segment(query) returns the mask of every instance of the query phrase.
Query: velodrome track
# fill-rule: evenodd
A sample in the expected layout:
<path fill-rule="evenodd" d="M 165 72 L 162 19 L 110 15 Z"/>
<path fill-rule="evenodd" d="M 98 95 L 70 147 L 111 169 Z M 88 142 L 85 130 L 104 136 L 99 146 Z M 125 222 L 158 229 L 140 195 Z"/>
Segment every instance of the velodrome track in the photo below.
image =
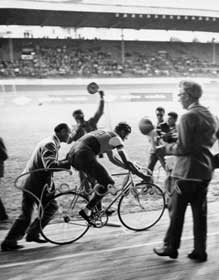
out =
<path fill-rule="evenodd" d="M 219 219 L 218 211 L 219 207 L 219 201 L 209 203 L 208 226 L 208 250 L 209 258 L 206 263 L 196 263 L 190 260 L 186 256 L 193 246 L 192 223 L 190 209 L 187 210 L 182 241 L 178 259 L 173 260 L 156 256 L 152 251 L 153 247 L 160 246 L 163 237 L 168 224 L 168 215 L 166 211 L 160 222 L 151 229 L 145 232 L 136 233 L 127 230 L 122 227 L 105 227 L 101 229 L 90 229 L 87 234 L 78 241 L 69 245 L 57 246 L 50 244 L 39 245 L 35 243 L 20 242 L 26 247 L 18 252 L 0 252 L 0 270 L 1 280 L 19 279 L 20 280 L 33 280 L 37 279 L 52 280 L 59 279 L 72 280 L 141 280 L 145 279 L 150 280 L 164 279 L 175 280 L 217 280 L 219 277 Z M 5 236 L 6 230 L 0 231 L 0 241 Z"/>
<path fill-rule="evenodd" d="M 192 222 L 190 212 L 188 211 L 183 234 L 182 244 L 178 260 L 171 260 L 167 258 L 160 258 L 152 253 L 153 247 L 160 245 L 168 224 L 168 217 L 167 213 L 155 227 L 148 231 L 140 233 L 128 231 L 121 227 L 106 227 L 100 230 L 92 229 L 79 241 L 70 245 L 62 246 L 55 246 L 51 244 L 42 245 L 20 241 L 26 247 L 18 252 L 0 252 L 0 280 L 17 279 L 21 280 L 44 279 L 99 280 L 112 279 L 119 280 L 144 279 L 153 280 L 161 279 L 192 280 L 201 279 L 217 280 L 219 276 L 219 204 L 217 187 L 211 197 L 213 202 L 209 202 L 208 229 L 208 244 L 209 262 L 201 264 L 197 264 L 186 258 L 187 253 L 192 250 Z M 10 197 L 14 192 L 13 181 L 23 168 L 34 146 L 42 136 L 47 136 L 54 124 L 60 121 L 72 122 L 71 111 L 79 106 L 85 109 L 88 116 L 96 109 L 97 96 L 93 96 L 93 101 L 89 104 L 78 101 L 69 100 L 69 95 L 84 95 L 85 85 L 64 86 L 57 89 L 56 84 L 43 89 L 39 86 L 20 88 L 14 84 L 8 86 L 1 86 L 0 126 L 2 135 L 8 144 L 11 156 L 7 162 L 5 178 L 10 178 L 6 187 L 10 188 Z M 162 105 L 168 110 L 172 110 L 182 113 L 180 106 L 176 101 L 177 81 L 169 83 L 160 81 L 156 83 L 110 84 L 103 84 L 102 87 L 109 99 L 106 109 L 106 114 L 100 125 L 109 126 L 120 120 L 126 120 L 134 126 L 134 134 L 126 144 L 131 157 L 137 156 L 136 150 L 141 152 L 145 144 L 144 139 L 137 130 L 137 122 L 144 114 L 153 118 L 155 107 Z M 219 99 L 218 90 L 218 81 L 209 80 L 204 84 L 205 94 L 203 98 L 203 103 L 210 107 L 214 113 L 218 114 Z M 158 94 L 158 98 L 165 92 L 173 92 L 173 100 L 166 101 L 158 100 L 144 100 L 133 102 L 128 100 L 117 102 L 114 96 L 136 93 Z M 26 97 L 32 100 L 28 105 L 19 103 L 22 99 L 17 103 L 13 102 L 19 97 Z M 2 241 L 7 231 L 4 226 L 0 226 L 0 242 Z M 10 214 L 16 215 L 19 210 L 17 206 Z M 16 163 L 17 172 L 11 171 Z M 41 97 L 49 97 L 42 102 Z M 141 141 L 141 146 L 135 145 Z M 19 196 L 15 198 L 20 202 Z M 51 97 L 56 99 L 51 102 Z"/>

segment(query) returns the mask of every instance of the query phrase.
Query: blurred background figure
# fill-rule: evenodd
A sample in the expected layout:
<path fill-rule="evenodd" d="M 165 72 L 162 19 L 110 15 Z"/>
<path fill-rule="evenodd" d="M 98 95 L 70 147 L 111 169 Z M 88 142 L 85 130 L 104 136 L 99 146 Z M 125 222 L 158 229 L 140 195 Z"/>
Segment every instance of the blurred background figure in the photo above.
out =
<path fill-rule="evenodd" d="M 100 99 L 99 103 L 98 108 L 93 117 L 92 117 L 87 120 L 85 120 L 83 111 L 80 109 L 73 111 L 72 115 L 76 123 L 76 127 L 73 126 L 73 130 L 71 136 L 69 137 L 68 144 L 73 143 L 71 142 L 76 141 L 85 134 L 89 132 L 93 131 L 97 129 L 97 124 L 104 112 L 104 92 L 102 91 L 98 91 L 98 89 L 98 85 L 95 91 L 99 93 Z M 94 94 L 95 92 L 92 91 L 92 92 L 89 91 L 90 94 Z M 96 83 L 92 83 L 90 84 L 94 84 Z"/>
<path fill-rule="evenodd" d="M 8 156 L 6 147 L 2 138 L 0 136 L 0 185 L 2 188 L 2 184 L 1 179 L 4 175 L 4 161 L 7 160 Z M 6 210 L 2 201 L 0 197 L 0 222 L 6 221 L 8 220 L 8 216 L 6 212 Z"/>
<path fill-rule="evenodd" d="M 153 174 L 154 169 L 157 162 L 158 161 L 159 161 L 161 165 L 165 170 L 165 160 L 163 156 L 157 155 L 155 147 L 161 144 L 160 143 L 160 142 L 162 134 L 161 124 L 165 123 L 164 122 L 165 110 L 163 107 L 157 107 L 155 111 L 155 112 L 157 119 L 157 124 L 155 129 L 155 133 L 153 135 L 153 140 L 151 141 L 153 144 L 151 146 L 150 154 L 147 166 L 147 169 L 151 171 L 151 174 Z"/>
<path fill-rule="evenodd" d="M 178 114 L 175 112 L 170 112 L 166 115 L 168 115 L 167 122 L 161 123 L 160 126 L 161 132 L 161 136 L 163 141 L 169 143 L 176 142 L 177 138 L 177 129 L 176 125 L 178 117 Z"/>
<path fill-rule="evenodd" d="M 165 114 L 165 109 L 162 107 L 157 107 L 155 111 L 156 116 L 157 120 L 156 130 L 158 135 L 161 136 L 161 129 L 160 125 L 163 123 L 164 123 L 165 119 L 164 120 Z"/>
<path fill-rule="evenodd" d="M 104 98 L 104 93 L 103 91 L 99 91 L 99 87 L 96 83 L 92 82 L 92 83 L 88 84 L 87 89 L 89 94 L 94 94 L 98 91 L 100 98 L 98 107 L 93 117 L 92 117 L 87 120 L 84 119 L 84 114 L 82 110 L 80 109 L 73 111 L 72 115 L 76 123 L 76 127 L 73 126 L 72 134 L 70 136 L 68 142 L 68 144 L 73 143 L 71 142 L 76 141 L 80 138 L 87 133 L 92 131 L 97 130 L 97 124 L 104 112 L 104 107 L 105 103 Z M 81 171 L 79 171 L 79 173 L 80 183 L 85 182 L 84 185 L 85 192 L 84 194 L 88 199 L 88 195 L 91 190 L 90 191 L 90 187 L 87 183 L 87 180 L 85 180 L 85 174 Z M 95 180 L 92 178 L 88 176 L 93 187 L 95 183 Z"/>

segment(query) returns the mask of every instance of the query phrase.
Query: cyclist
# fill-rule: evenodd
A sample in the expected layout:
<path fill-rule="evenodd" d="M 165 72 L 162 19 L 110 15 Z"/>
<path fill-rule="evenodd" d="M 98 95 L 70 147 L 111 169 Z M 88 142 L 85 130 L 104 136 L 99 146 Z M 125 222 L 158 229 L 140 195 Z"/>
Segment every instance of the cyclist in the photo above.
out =
<path fill-rule="evenodd" d="M 92 131 L 97 130 L 97 125 L 104 112 L 105 101 L 104 100 L 104 92 L 102 91 L 98 91 L 99 95 L 100 98 L 99 103 L 97 110 L 93 116 L 87 120 L 85 120 L 84 114 L 82 110 L 80 109 L 73 111 L 72 115 L 76 123 L 76 126 L 74 126 L 71 134 L 68 140 L 68 144 L 70 144 L 75 141 L 76 141 L 81 137 L 87 133 Z M 79 170 L 79 177 L 81 182 L 86 181 L 84 180 L 85 176 L 83 172 Z M 84 196 L 85 194 L 88 198 L 88 194 L 90 190 L 88 185 L 85 185 L 85 191 Z M 89 177 L 90 181 L 93 179 Z"/>
<path fill-rule="evenodd" d="M 95 179 L 96 179 L 98 184 L 95 187 L 95 191 L 94 195 L 88 203 L 85 208 L 78 213 L 86 220 L 91 224 L 92 224 L 90 217 L 93 208 L 100 202 L 104 195 L 108 192 L 108 188 L 113 185 L 114 185 L 114 181 L 105 168 L 97 159 L 97 155 L 105 153 L 108 157 L 111 162 L 116 165 L 125 169 L 129 169 L 134 173 L 138 173 L 138 171 L 134 164 L 129 161 L 124 150 L 124 140 L 126 140 L 128 136 L 131 132 L 131 126 L 124 122 L 118 123 L 113 131 L 98 130 L 88 133 L 82 137 L 73 145 L 68 154 L 67 158 L 72 166 L 76 169 L 84 172 Z M 115 156 L 113 152 L 114 149 L 117 149 L 120 159 Z"/>

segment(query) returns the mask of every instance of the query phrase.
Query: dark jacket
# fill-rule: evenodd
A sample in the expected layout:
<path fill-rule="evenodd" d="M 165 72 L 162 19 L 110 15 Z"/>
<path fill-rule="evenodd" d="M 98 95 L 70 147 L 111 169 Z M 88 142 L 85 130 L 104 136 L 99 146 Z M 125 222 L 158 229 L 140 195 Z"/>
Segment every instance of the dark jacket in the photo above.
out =
<path fill-rule="evenodd" d="M 189 106 L 188 111 L 181 118 L 177 129 L 178 131 L 178 139 L 176 143 L 166 145 L 166 153 L 169 154 L 176 155 L 176 164 L 172 174 L 174 177 L 183 179 L 206 180 L 210 180 L 212 176 L 213 168 L 212 162 L 213 156 L 211 152 L 211 148 L 216 140 L 215 134 L 216 130 L 216 122 L 214 117 L 209 111 L 206 107 L 194 103 Z"/>
<path fill-rule="evenodd" d="M 8 159 L 7 149 L 6 148 L 3 140 L 0 136 L 0 178 L 4 176 L 4 161 Z"/>
<path fill-rule="evenodd" d="M 87 133 L 92 131 L 97 130 L 97 124 L 99 120 L 103 114 L 104 110 L 104 101 L 101 97 L 98 108 L 96 112 L 93 117 L 92 117 L 86 121 L 85 121 L 81 124 L 76 126 L 76 128 L 73 134 L 70 138 L 68 143 L 71 143 L 72 141 L 76 141 L 81 137 Z"/>

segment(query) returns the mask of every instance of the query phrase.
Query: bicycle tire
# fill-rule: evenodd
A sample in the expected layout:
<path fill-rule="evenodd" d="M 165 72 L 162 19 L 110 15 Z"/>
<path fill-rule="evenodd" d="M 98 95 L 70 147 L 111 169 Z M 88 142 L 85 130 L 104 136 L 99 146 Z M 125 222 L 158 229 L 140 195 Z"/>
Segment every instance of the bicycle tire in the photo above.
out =
<path fill-rule="evenodd" d="M 152 183 L 147 183 L 141 182 L 136 184 L 134 188 L 130 188 L 130 191 L 122 196 L 118 204 L 118 216 L 121 223 L 127 228 L 134 231 L 143 231 L 148 229 L 155 225 L 161 218 L 164 212 L 165 208 L 165 197 L 163 191 L 156 185 Z"/>
<path fill-rule="evenodd" d="M 66 191 L 68 192 L 59 193 L 52 198 L 52 199 L 48 201 L 44 208 L 44 212 L 45 212 L 51 201 L 55 200 L 58 206 L 58 208 L 56 212 L 48 224 L 44 228 L 40 219 L 40 225 L 41 233 L 44 238 L 51 243 L 61 245 L 69 244 L 74 242 L 81 238 L 84 234 L 88 231 L 89 227 L 88 223 L 82 218 L 80 216 L 78 213 L 81 209 L 85 207 L 87 203 L 87 198 L 80 194 L 76 192 L 70 191 Z"/>

